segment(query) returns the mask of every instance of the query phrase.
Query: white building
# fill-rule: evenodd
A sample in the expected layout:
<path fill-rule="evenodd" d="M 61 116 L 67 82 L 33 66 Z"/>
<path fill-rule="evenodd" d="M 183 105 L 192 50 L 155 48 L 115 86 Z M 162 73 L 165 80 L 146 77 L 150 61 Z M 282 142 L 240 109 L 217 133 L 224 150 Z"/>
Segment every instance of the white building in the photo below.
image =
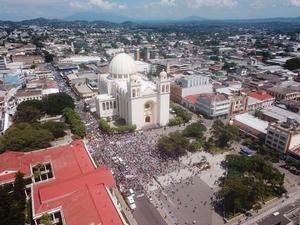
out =
<path fill-rule="evenodd" d="M 157 125 L 162 126 L 166 125 L 169 120 L 170 90 L 170 80 L 169 80 L 166 72 L 161 72 L 155 84 L 137 72 L 135 61 L 128 55 L 124 53 L 120 53 L 114 57 L 109 66 L 109 74 L 103 74 L 99 75 L 99 93 L 101 94 L 96 97 L 96 109 L 98 117 L 107 117 L 118 116 L 124 119 L 127 124 L 135 124 L 138 130 L 144 127 Z"/>
<path fill-rule="evenodd" d="M 61 61 L 60 59 L 60 63 L 69 64 L 73 64 L 77 65 L 82 64 L 91 64 L 93 63 L 97 64 L 101 62 L 101 58 L 97 56 L 70 56 L 72 57 L 62 59 Z"/>
<path fill-rule="evenodd" d="M 230 100 L 224 95 L 222 94 L 209 93 L 205 94 L 200 94 L 200 95 L 197 100 L 196 109 L 200 112 L 209 117 L 214 118 L 227 117 L 229 113 L 230 109 Z"/>

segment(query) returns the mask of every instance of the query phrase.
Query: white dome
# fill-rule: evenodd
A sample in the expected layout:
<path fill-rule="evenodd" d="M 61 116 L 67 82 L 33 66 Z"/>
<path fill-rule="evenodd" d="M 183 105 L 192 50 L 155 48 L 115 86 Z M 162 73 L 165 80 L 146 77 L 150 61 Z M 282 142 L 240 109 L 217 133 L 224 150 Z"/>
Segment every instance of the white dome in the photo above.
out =
<path fill-rule="evenodd" d="M 109 65 L 109 73 L 114 77 L 112 78 L 123 79 L 128 79 L 131 75 L 136 74 L 136 66 L 135 62 L 132 57 L 125 53 L 120 53 L 113 58 Z"/>

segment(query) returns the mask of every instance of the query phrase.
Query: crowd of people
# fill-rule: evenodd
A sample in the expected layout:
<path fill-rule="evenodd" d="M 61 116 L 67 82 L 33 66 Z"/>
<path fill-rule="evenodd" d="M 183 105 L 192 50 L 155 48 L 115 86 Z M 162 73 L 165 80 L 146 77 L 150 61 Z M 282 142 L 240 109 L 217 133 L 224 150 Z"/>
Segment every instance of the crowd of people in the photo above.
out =
<path fill-rule="evenodd" d="M 178 162 L 173 160 L 167 159 L 162 156 L 156 146 L 157 141 L 160 136 L 153 132 L 149 131 L 119 134 L 108 134 L 100 130 L 96 116 L 91 113 L 84 110 L 84 102 L 79 100 L 70 87 L 66 85 L 64 80 L 58 73 L 56 77 L 61 91 L 65 92 L 71 96 L 75 101 L 76 111 L 79 113 L 82 120 L 86 125 L 86 141 L 88 149 L 95 160 L 99 165 L 104 164 L 111 168 L 120 190 L 125 192 L 131 189 L 138 195 L 141 194 L 146 194 L 146 187 L 152 183 L 155 177 L 164 175 L 178 168 Z"/>

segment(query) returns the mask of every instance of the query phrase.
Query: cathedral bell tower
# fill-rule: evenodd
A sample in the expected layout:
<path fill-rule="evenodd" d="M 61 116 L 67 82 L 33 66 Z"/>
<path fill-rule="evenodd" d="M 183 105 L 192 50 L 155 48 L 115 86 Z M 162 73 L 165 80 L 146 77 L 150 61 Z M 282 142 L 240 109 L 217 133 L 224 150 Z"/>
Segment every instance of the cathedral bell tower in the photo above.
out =
<path fill-rule="evenodd" d="M 158 103 L 158 108 L 159 106 L 158 115 L 158 122 L 160 126 L 164 126 L 168 124 L 169 120 L 169 116 L 170 98 L 170 80 L 168 77 L 167 73 L 163 70 L 159 75 L 159 77 L 157 81 L 157 85 Z"/>
<path fill-rule="evenodd" d="M 139 119 L 141 112 L 139 112 L 139 106 L 141 94 L 141 83 L 140 79 L 142 79 L 137 75 L 132 75 L 131 74 L 130 79 L 127 83 L 128 103 L 128 120 L 127 120 L 129 124 L 134 124 L 138 126 L 139 127 L 141 126 L 140 123 Z"/>

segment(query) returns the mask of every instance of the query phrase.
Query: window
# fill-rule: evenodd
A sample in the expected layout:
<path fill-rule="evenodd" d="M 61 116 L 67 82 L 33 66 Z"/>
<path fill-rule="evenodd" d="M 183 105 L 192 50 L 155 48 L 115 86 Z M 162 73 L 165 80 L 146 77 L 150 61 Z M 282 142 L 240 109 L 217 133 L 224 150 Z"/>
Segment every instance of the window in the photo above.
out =
<path fill-rule="evenodd" d="M 49 163 L 41 163 L 32 167 L 32 171 L 34 182 L 39 182 L 45 180 L 47 180 L 53 178 L 53 174 L 51 164 Z"/>
<path fill-rule="evenodd" d="M 134 88 L 132 91 L 132 97 L 136 97 L 136 90 Z"/>
<path fill-rule="evenodd" d="M 103 101 L 102 106 L 103 110 L 106 110 L 105 103 Z"/>
<path fill-rule="evenodd" d="M 148 109 L 150 108 L 150 104 L 148 102 L 146 105 L 145 103 L 145 108 Z"/>
<path fill-rule="evenodd" d="M 109 102 L 106 102 L 106 108 L 109 109 Z"/>
<path fill-rule="evenodd" d="M 165 92 L 165 87 L 166 86 L 162 85 L 162 92 Z"/>
<path fill-rule="evenodd" d="M 113 107 L 113 102 L 110 102 L 110 109 L 114 108 Z"/>
<path fill-rule="evenodd" d="M 114 109 L 116 109 L 116 101 L 114 101 Z"/>
<path fill-rule="evenodd" d="M 169 92 L 169 85 L 166 85 L 166 92 Z"/>
<path fill-rule="evenodd" d="M 62 216 L 60 211 L 58 211 L 56 212 L 42 215 L 41 217 L 36 220 L 36 224 L 38 225 L 42 225 L 43 224 L 43 220 L 42 218 L 43 216 L 47 218 L 45 219 L 48 220 L 52 221 L 52 224 L 55 225 L 61 225 L 65 224 L 63 222 Z"/>

